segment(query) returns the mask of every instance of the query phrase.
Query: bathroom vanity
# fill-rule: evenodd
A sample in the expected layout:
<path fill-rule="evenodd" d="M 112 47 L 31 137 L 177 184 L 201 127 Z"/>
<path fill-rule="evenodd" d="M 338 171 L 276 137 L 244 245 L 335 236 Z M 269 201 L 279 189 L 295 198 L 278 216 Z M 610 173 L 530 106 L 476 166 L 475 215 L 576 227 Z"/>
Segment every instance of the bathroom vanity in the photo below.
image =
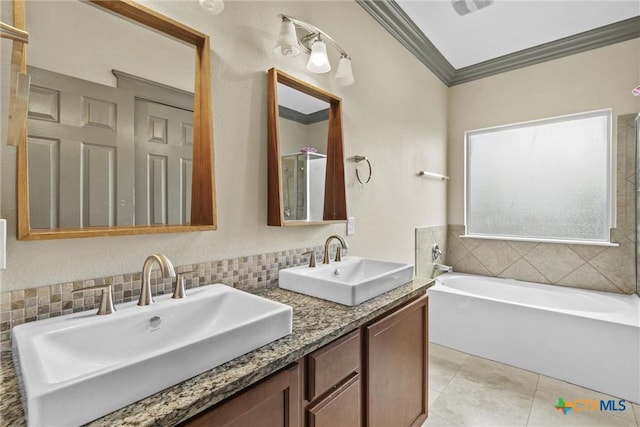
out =
<path fill-rule="evenodd" d="M 185 427 L 254 425 L 326 427 L 343 426 L 420 426 L 427 417 L 427 295 L 418 298 L 390 312 L 307 355 L 295 363 L 235 396 L 181 424 Z"/>
<path fill-rule="evenodd" d="M 256 290 L 255 294 L 293 307 L 293 330 L 292 334 L 109 414 L 88 424 L 92 426 L 163 426 L 236 425 L 241 422 L 257 425 L 325 426 L 344 425 L 420 425 L 427 415 L 427 302 L 425 291 L 432 281 L 418 279 L 354 307 L 349 307 L 270 286 Z M 4 425 L 19 426 L 25 424 L 15 372 L 9 354 L 2 357 L 2 389 L 0 393 L 0 416 Z"/>

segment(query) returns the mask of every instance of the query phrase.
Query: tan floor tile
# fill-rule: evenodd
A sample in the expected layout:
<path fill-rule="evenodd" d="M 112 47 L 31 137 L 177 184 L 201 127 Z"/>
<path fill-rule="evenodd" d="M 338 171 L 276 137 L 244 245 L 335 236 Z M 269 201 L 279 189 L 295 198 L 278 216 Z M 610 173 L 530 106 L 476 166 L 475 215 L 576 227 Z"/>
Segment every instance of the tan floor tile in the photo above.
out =
<path fill-rule="evenodd" d="M 604 400 L 614 399 L 617 403 L 618 399 L 601 393 L 541 375 L 528 422 L 529 427 L 576 426 L 586 427 L 591 426 L 607 426 L 612 427 L 623 426 L 636 427 L 637 424 L 630 404 L 625 411 L 618 412 L 584 411 L 580 412 L 573 410 L 565 414 L 554 407 L 561 396 L 566 401 L 572 401 L 581 399 Z"/>
<path fill-rule="evenodd" d="M 520 426 L 525 426 L 535 391 L 538 376 L 532 373 L 495 362 L 473 356 L 471 355 L 438 398 L 431 408 L 430 413 L 448 421 L 464 426 L 507 426 L 511 427 Z"/>
<path fill-rule="evenodd" d="M 536 388 L 538 378 L 537 374 L 497 362 L 475 356 L 470 356 L 459 371 L 457 375 L 472 382 L 503 391 L 512 391 L 515 393 L 529 395 L 533 398 Z"/>
<path fill-rule="evenodd" d="M 436 391 L 441 392 L 450 382 L 456 373 L 467 359 L 469 355 L 449 348 L 432 343 L 429 343 L 429 388 Z"/>
<path fill-rule="evenodd" d="M 430 409 L 430 413 L 446 420 L 462 426 L 477 426 L 508 427 L 525 426 L 533 396 L 527 396 L 509 391 L 498 390 L 479 383 L 475 383 L 456 376 L 438 398 Z"/>
<path fill-rule="evenodd" d="M 459 425 L 449 421 L 441 418 L 436 415 L 430 414 L 426 421 L 422 424 L 422 427 L 454 427 Z"/>
<path fill-rule="evenodd" d="M 440 393 L 440 392 L 437 391 L 430 388 L 428 391 L 428 407 L 431 407 L 438 397 L 439 397 Z"/>

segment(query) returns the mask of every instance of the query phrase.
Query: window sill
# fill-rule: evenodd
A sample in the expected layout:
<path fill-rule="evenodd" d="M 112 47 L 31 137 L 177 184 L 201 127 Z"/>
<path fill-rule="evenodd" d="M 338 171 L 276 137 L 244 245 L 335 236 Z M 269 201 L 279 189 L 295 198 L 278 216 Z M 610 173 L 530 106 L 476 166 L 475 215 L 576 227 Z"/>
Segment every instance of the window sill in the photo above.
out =
<path fill-rule="evenodd" d="M 460 235 L 460 238 L 488 240 L 517 241 L 544 243 L 557 243 L 561 244 L 584 245 L 594 246 L 619 247 L 619 243 L 596 241 L 572 240 L 549 239 L 535 238 L 527 238 L 503 236 L 481 235 Z"/>

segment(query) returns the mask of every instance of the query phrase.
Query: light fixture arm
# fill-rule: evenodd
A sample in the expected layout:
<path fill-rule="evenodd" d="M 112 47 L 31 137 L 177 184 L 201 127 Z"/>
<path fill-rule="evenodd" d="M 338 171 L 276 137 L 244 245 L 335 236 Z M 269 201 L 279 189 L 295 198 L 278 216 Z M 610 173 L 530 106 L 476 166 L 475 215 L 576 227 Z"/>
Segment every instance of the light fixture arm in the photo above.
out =
<path fill-rule="evenodd" d="M 294 18 L 284 14 L 278 15 L 284 20 L 288 20 L 292 22 L 296 28 L 301 28 L 309 33 L 301 38 L 298 43 L 302 50 L 308 54 L 311 54 L 310 43 L 308 46 L 305 42 L 313 42 L 319 37 L 326 43 L 331 45 L 344 57 L 351 59 L 347 52 L 334 40 L 326 33 L 317 27 L 309 23 Z"/>

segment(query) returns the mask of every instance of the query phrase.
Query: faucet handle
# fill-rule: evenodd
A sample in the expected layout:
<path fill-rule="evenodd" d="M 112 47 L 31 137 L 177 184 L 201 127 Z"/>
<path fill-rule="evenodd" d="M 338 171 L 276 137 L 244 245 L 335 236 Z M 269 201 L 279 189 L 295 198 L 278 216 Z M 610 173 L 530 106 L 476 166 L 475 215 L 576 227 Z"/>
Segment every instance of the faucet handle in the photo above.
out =
<path fill-rule="evenodd" d="M 172 299 L 180 299 L 186 297 L 185 284 L 185 276 L 193 271 L 189 271 L 187 272 L 183 272 L 177 273 L 176 280 L 176 284 L 173 292 Z"/>
<path fill-rule="evenodd" d="M 315 250 L 311 250 L 302 254 L 302 256 L 310 255 L 310 257 L 308 267 L 312 268 L 316 267 L 316 257 Z"/>
<path fill-rule="evenodd" d="M 336 249 L 335 262 L 341 262 L 342 260 L 342 247 L 338 245 Z"/>
<path fill-rule="evenodd" d="M 101 299 L 97 315 L 104 315 L 111 314 L 116 311 L 116 309 L 113 303 L 113 289 L 111 284 L 104 285 L 98 285 L 84 288 L 72 291 L 74 293 L 90 290 L 102 290 Z"/>

